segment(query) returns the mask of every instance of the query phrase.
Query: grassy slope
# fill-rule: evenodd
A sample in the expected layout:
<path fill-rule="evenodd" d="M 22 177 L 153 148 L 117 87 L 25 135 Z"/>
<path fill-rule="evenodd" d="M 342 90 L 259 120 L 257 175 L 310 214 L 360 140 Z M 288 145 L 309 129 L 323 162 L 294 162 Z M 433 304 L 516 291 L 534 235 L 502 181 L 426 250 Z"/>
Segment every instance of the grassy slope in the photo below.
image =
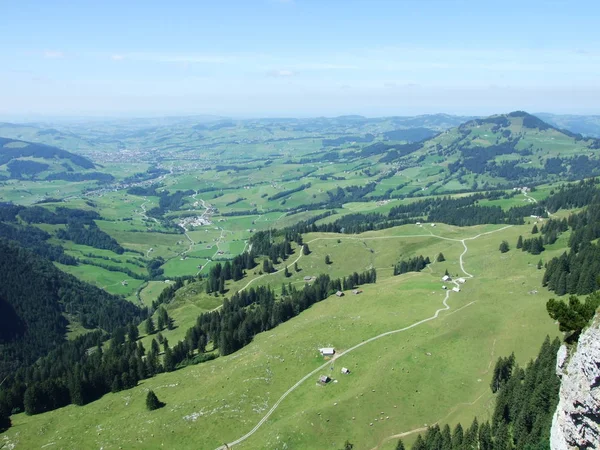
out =
<path fill-rule="evenodd" d="M 442 250 L 448 262 L 435 264 L 421 273 L 392 277 L 380 270 L 378 284 L 364 287 L 364 295 L 333 297 L 313 306 L 295 319 L 257 337 L 249 346 L 230 356 L 144 381 L 131 390 L 109 395 L 85 407 L 70 406 L 41 416 L 13 416 L 14 427 L 6 434 L 10 442 L 19 442 L 18 447 L 31 448 L 57 442 L 64 448 L 154 448 L 167 447 L 212 449 L 225 441 L 229 442 L 250 430 L 286 389 L 323 362 L 316 349 L 327 344 L 342 350 L 378 333 L 403 327 L 430 316 L 442 306 L 441 276 L 447 267 L 451 273 L 458 272 L 458 258 L 463 246 L 457 242 L 420 238 L 365 240 L 370 253 L 361 239 L 342 238 L 342 244 L 337 244 L 338 235 L 311 243 L 312 254 L 298 261 L 303 271 L 294 275 L 293 282 L 310 271 L 321 272 L 325 253 L 332 256 L 333 264 L 327 268 L 335 276 L 370 266 L 370 256 L 378 270 L 391 265 L 399 255 L 422 254 L 433 256 Z M 540 288 L 542 272 L 534 268 L 539 258 L 514 250 L 502 256 L 497 249 L 502 238 L 514 243 L 519 234 L 528 235 L 530 225 L 508 229 L 467 242 L 469 252 L 465 259 L 466 270 L 476 277 L 466 283 L 462 292 L 450 296 L 451 311 L 441 313 L 439 319 L 371 343 L 337 360 L 331 373 L 340 382 L 320 388 L 311 377 L 286 399 L 263 426 L 238 448 L 339 448 L 347 438 L 359 448 L 370 448 L 391 435 L 436 422 L 470 422 L 474 414 L 485 420 L 492 397 L 488 387 L 491 367 L 497 357 L 514 351 L 521 364 L 534 356 L 545 335 L 557 333 L 544 308 L 549 294 Z M 460 239 L 500 227 L 489 226 L 460 229 L 438 225 L 434 233 Z M 366 237 L 420 234 L 429 231 L 412 225 L 359 236 Z M 153 389 L 168 406 L 151 414 L 144 409 L 146 389 Z M 257 280 L 280 286 L 279 274 Z M 543 258 L 559 252 L 566 238 L 562 238 Z M 343 365 L 353 370 L 351 375 L 342 377 L 338 372 Z M 327 235 L 307 235 L 305 241 L 310 241 Z M 534 288 L 541 291 L 536 296 L 527 293 Z"/>

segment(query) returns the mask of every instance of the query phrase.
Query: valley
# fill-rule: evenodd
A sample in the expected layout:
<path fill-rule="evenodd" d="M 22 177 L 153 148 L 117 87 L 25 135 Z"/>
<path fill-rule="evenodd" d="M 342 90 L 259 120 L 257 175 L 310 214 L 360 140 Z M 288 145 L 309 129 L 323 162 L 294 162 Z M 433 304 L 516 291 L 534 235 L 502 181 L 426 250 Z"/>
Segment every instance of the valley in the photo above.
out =
<path fill-rule="evenodd" d="M 557 129 L 522 111 L 483 118 L 436 116 L 370 119 L 353 116 L 328 119 L 244 120 L 174 118 L 170 124 L 106 122 L 87 127 L 72 125 L 50 133 L 42 125 L 12 126 L 0 123 L 0 135 L 37 145 L 65 144 L 61 154 L 13 154 L 14 145 L 0 149 L 21 164 L 0 166 L 0 236 L 64 272 L 103 291 L 131 316 L 122 332 L 99 326 L 82 312 L 64 307 L 67 297 L 52 290 L 66 323 L 62 336 L 74 343 L 88 332 L 107 332 L 99 344 L 89 348 L 68 371 L 97 357 L 110 375 L 93 400 L 74 402 L 72 380 L 58 369 L 52 381 L 69 391 L 60 407 L 49 407 L 40 414 L 27 414 L 7 389 L 0 399 L 12 405 L 12 427 L 0 435 L 0 444 L 8 448 L 69 448 L 339 449 L 349 440 L 359 449 L 394 449 L 400 436 L 408 445 L 431 426 L 492 420 L 496 396 L 490 389 L 496 360 L 514 353 L 519 366 L 526 367 L 546 338 L 561 335 L 545 308 L 548 300 L 567 293 L 590 294 L 598 285 L 574 285 L 559 294 L 561 282 L 545 280 L 547 264 L 570 249 L 578 223 L 570 218 L 592 204 L 600 174 L 599 140 Z M 121 381 L 105 358 L 127 345 L 144 346 Z M 34 382 L 51 382 L 24 364 L 18 373 L 3 367 L 11 393 Z M 61 175 L 65 161 L 79 156 L 93 165 Z M 151 389 L 166 406 L 147 412 L 144 400 Z M 165 311 L 172 324 L 148 333 L 148 317 L 156 324 Z M 179 346 L 188 346 L 170 367 L 166 361 Z M 324 346 L 336 349 L 332 358 L 318 353 Z M 406 269 L 418 258 L 428 258 L 422 267 Z M 160 369 L 145 367 L 155 357 Z M 508 251 L 498 249 L 506 240 Z"/>

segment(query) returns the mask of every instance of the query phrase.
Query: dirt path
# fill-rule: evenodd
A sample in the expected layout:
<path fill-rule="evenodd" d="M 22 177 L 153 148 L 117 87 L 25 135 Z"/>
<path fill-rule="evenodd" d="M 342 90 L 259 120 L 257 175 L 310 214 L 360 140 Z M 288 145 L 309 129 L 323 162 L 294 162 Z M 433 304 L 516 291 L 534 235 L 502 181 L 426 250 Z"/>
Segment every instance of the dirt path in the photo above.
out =
<path fill-rule="evenodd" d="M 321 365 L 303 377 L 287 390 L 274 404 L 256 425 L 247 433 L 234 441 L 219 447 L 215 450 L 226 450 L 244 441 L 250 437 L 265 423 L 278 407 L 285 398 L 293 392 L 304 382 L 328 366 L 332 361 L 330 360 Z M 423 319 L 403 328 L 382 333 L 365 340 L 342 352 L 337 355 L 336 360 L 341 357 L 369 343 L 387 336 L 407 331 L 424 323 L 437 319 L 441 312 L 451 309 L 447 302 L 450 296 L 450 291 L 448 290 L 442 303 L 444 307 L 439 309 L 430 317 Z M 477 239 L 482 236 L 498 232 L 511 227 L 510 225 L 505 227 L 485 233 L 481 233 L 471 238 L 457 239 L 447 238 L 431 234 L 423 235 L 401 236 L 391 236 L 367 238 L 345 238 L 358 240 L 375 239 L 397 238 L 418 237 L 426 237 L 433 236 L 442 239 L 461 242 L 465 249 L 459 258 L 461 270 L 469 278 L 473 278 L 473 275 L 467 272 L 464 268 L 463 258 L 469 250 L 465 241 Z M 341 239 L 342 238 L 316 238 L 306 243 L 309 244 L 318 240 Z M 245 286 L 240 291 L 247 288 L 252 282 L 265 276 L 265 274 L 252 280 Z M 302 251 L 297 259 L 293 262 L 297 262 L 302 256 Z M 417 432 L 416 429 L 406 433 L 412 433 Z M 282 269 L 274 273 L 278 273 L 286 269 Z M 458 282 L 454 283 L 458 286 Z"/>

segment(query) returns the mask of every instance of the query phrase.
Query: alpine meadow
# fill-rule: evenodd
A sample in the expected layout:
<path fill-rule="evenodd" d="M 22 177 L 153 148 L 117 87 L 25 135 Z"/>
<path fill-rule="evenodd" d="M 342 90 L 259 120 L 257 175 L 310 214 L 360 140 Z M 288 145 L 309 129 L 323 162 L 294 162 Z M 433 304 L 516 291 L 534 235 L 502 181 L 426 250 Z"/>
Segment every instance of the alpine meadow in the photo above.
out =
<path fill-rule="evenodd" d="M 600 12 L 596 4 L 581 6 L 509 3 L 497 9 L 477 2 L 355 2 L 265 1 L 105 3 L 91 5 L 51 5 L 34 0 L 6 7 L 0 53 L 7 66 L 0 73 L 0 449 L 413 450 L 561 450 L 600 448 L 600 245 L 600 120 L 594 22 Z"/>

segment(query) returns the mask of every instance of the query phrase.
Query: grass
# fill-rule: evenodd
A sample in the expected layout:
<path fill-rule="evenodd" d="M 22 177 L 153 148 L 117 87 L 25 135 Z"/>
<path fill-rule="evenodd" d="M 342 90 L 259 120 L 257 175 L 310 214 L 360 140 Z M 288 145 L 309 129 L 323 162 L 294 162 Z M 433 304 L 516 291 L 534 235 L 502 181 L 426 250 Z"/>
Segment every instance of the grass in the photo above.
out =
<path fill-rule="evenodd" d="M 251 429 L 285 390 L 324 361 L 316 349 L 330 345 L 341 351 L 376 334 L 406 326 L 433 315 L 442 305 L 441 277 L 446 269 L 458 273 L 458 256 L 464 250 L 459 242 L 440 240 L 430 236 L 410 238 L 405 236 L 428 233 L 427 228 L 410 225 L 346 238 L 338 245 L 338 235 L 314 234 L 305 235 L 313 253 L 298 260 L 302 271 L 288 280 L 295 282 L 310 272 L 328 271 L 335 276 L 374 265 L 378 268 L 378 284 L 365 286 L 361 295 L 329 298 L 275 329 L 256 336 L 251 344 L 232 355 L 143 381 L 134 389 L 107 396 L 85 407 L 70 406 L 39 416 L 13 415 L 14 428 L 5 435 L 27 447 L 39 447 L 59 440 L 64 448 L 104 447 L 143 448 L 173 447 L 213 449 L 236 438 Z M 489 416 L 492 395 L 488 387 L 495 359 L 514 352 L 521 365 L 535 355 L 546 334 L 556 335 L 558 331 L 545 312 L 545 302 L 551 295 L 540 287 L 542 272 L 534 267 L 540 257 L 514 250 L 501 255 L 497 247 L 502 238 L 514 243 L 519 234 L 528 235 L 531 226 L 513 227 L 466 242 L 470 251 L 465 257 L 466 270 L 476 277 L 465 284 L 461 293 L 450 295 L 450 311 L 440 313 L 439 319 L 373 342 L 333 362 L 332 375 L 339 382 L 317 387 L 316 376 L 306 381 L 284 401 L 257 433 L 240 445 L 240 449 L 279 448 L 339 448 L 347 438 L 358 448 L 372 448 L 389 436 L 436 422 L 454 424 L 459 420 L 469 424 L 475 414 L 483 421 Z M 193 283 L 182 290 L 168 308 L 178 328 L 165 334 L 173 346 L 201 310 L 213 309 L 222 300 L 205 294 Z M 434 256 L 442 250 L 448 261 L 434 264 L 427 270 L 395 277 L 385 271 L 400 257 L 418 254 Z M 500 228 L 496 226 L 461 228 L 439 225 L 432 232 L 455 240 Z M 146 390 L 152 389 L 168 406 L 151 414 L 143 408 Z M 278 287 L 279 274 L 257 280 Z M 554 245 L 543 258 L 559 252 L 564 241 Z M 334 264 L 324 268 L 324 254 L 330 254 Z M 353 372 L 345 377 L 338 372 L 343 365 Z M 142 340 L 148 348 L 149 337 Z M 528 294 L 534 288 L 539 294 Z"/>

